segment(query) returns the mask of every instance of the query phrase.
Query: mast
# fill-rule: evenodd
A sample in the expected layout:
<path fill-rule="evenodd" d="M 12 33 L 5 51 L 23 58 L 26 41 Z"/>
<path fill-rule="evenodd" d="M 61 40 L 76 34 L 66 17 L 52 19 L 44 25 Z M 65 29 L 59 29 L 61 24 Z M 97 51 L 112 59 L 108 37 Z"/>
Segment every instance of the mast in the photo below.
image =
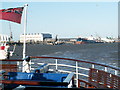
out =
<path fill-rule="evenodd" d="M 28 4 L 25 4 L 24 7 L 24 35 L 23 48 L 23 58 L 25 58 L 26 54 L 26 36 L 27 24 L 27 8 Z"/>
<path fill-rule="evenodd" d="M 11 25 L 9 21 L 9 26 L 10 32 L 9 41 L 10 43 L 13 38 L 12 34 Z"/>
<path fill-rule="evenodd" d="M 28 4 L 25 4 L 24 7 L 24 36 L 23 49 L 23 61 L 24 59 L 23 64 L 22 72 L 26 72 L 29 73 L 30 71 L 30 66 L 29 61 L 27 61 L 26 57 L 25 59 L 26 55 L 26 37 L 27 23 L 27 8 Z"/>

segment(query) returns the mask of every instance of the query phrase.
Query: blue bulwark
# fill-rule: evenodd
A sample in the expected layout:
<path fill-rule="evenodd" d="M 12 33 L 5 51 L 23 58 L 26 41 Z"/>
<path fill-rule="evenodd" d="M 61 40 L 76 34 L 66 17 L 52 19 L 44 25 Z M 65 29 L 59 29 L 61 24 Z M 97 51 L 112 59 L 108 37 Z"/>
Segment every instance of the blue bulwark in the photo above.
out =
<path fill-rule="evenodd" d="M 35 86 L 40 87 L 69 87 L 73 86 L 73 79 L 74 73 L 67 74 L 57 73 L 32 73 L 16 72 L 9 72 L 8 75 L 9 77 L 7 81 L 10 82 L 11 82 L 11 84 L 15 87 L 19 86 L 17 85 L 22 85 L 26 87 L 31 87 L 29 86 L 33 87 L 31 86 L 37 87 Z M 8 87 L 10 87 L 9 84 Z M 20 82 L 19 84 L 17 83 Z M 33 86 L 32 84 L 33 81 Z M 30 82 L 32 83 L 29 83 Z M 27 83 L 29 84 L 26 84 Z"/>
<path fill-rule="evenodd" d="M 46 81 L 59 82 L 63 82 L 64 80 L 68 75 L 69 74 L 65 74 L 51 73 L 30 73 L 16 72 L 9 72 L 8 75 L 9 75 L 9 79 L 12 80 L 31 80 L 42 81 Z"/>

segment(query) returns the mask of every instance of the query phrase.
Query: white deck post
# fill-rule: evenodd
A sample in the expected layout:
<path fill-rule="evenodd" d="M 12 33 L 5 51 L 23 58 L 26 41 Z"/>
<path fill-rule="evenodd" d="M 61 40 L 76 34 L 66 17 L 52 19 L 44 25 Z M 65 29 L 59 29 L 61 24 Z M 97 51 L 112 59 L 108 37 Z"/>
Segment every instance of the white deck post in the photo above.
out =
<path fill-rule="evenodd" d="M 107 72 L 107 67 L 105 67 L 105 72 Z"/>
<path fill-rule="evenodd" d="M 92 64 L 92 68 L 95 68 L 95 66 L 96 65 Z"/>
<path fill-rule="evenodd" d="M 115 75 L 118 75 L 118 71 L 116 69 L 115 71 Z"/>
<path fill-rule="evenodd" d="M 78 62 L 76 60 L 76 87 L 78 87 Z"/>
<path fill-rule="evenodd" d="M 58 64 L 57 66 L 58 60 L 56 58 L 56 72 L 58 69 Z"/>

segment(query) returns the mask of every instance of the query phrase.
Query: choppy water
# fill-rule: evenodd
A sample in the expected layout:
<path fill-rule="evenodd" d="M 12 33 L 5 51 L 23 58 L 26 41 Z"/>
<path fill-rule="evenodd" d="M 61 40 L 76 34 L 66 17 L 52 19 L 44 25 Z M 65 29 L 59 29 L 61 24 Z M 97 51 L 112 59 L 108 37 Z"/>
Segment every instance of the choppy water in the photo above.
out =
<path fill-rule="evenodd" d="M 102 43 L 100 44 L 89 44 L 73 45 L 69 44 L 59 45 L 45 45 L 37 44 L 27 45 L 27 55 L 30 56 L 50 56 L 63 57 L 79 59 L 82 59 L 90 61 L 98 62 L 107 64 L 115 66 L 119 66 L 118 65 L 120 59 L 118 58 L 119 56 L 119 51 L 118 47 L 119 47 L 118 43 Z M 16 58 L 22 58 L 22 46 L 16 46 L 16 48 L 15 53 L 19 55 L 19 56 L 14 55 L 14 56 L 11 57 L 11 59 Z"/>

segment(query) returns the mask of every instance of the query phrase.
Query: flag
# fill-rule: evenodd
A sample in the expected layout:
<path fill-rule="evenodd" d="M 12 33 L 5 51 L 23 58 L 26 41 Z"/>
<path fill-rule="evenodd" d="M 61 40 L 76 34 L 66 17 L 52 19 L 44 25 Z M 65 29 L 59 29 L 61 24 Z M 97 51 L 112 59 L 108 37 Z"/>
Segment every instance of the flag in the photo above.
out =
<path fill-rule="evenodd" d="M 0 10 L 0 19 L 5 20 L 6 20 L 18 23 L 19 23 L 20 25 L 21 21 L 22 14 L 24 7 L 19 7 L 17 8 L 12 8 L 4 9 Z"/>

